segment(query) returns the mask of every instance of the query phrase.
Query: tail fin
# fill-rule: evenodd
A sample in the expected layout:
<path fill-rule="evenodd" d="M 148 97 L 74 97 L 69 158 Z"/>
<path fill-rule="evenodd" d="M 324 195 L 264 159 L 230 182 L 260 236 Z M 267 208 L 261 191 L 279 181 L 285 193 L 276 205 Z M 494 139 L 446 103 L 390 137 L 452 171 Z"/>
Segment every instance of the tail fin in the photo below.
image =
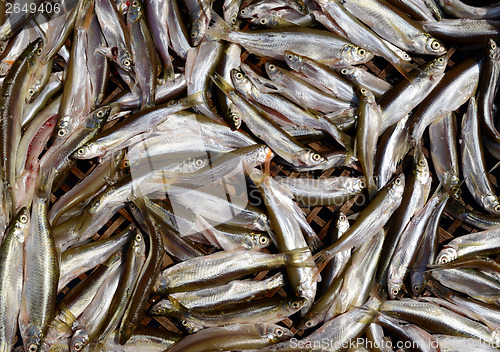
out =
<path fill-rule="evenodd" d="M 315 267 L 310 247 L 304 247 L 296 249 L 287 251 L 282 253 L 286 256 L 286 265 L 297 267 Z"/>
<path fill-rule="evenodd" d="M 326 266 L 333 257 L 327 252 L 324 249 L 313 256 L 313 258 L 316 264 L 317 270 L 317 272 L 312 279 L 314 281 L 320 273 Z"/>
<path fill-rule="evenodd" d="M 205 91 L 200 91 L 186 97 L 178 100 L 177 102 L 182 105 L 185 109 L 190 108 L 197 105 L 205 103 L 208 101 L 206 91 L 204 90 Z"/>
<path fill-rule="evenodd" d="M 38 193 L 37 193 L 40 198 L 50 199 L 50 195 L 52 190 L 52 188 L 56 173 L 56 169 L 52 169 L 49 171 L 40 168 L 40 172 L 38 178 Z"/>
<path fill-rule="evenodd" d="M 217 86 L 232 102 L 236 104 L 233 98 L 232 93 L 236 93 L 233 87 L 220 75 L 217 73 L 215 73 L 209 77 L 212 79 L 212 80 Z"/>
<path fill-rule="evenodd" d="M 207 29 L 206 34 L 207 34 L 216 38 L 225 40 L 229 40 L 229 36 L 233 30 L 213 9 L 212 11 L 212 19 L 214 20 L 214 24 L 212 26 Z"/>

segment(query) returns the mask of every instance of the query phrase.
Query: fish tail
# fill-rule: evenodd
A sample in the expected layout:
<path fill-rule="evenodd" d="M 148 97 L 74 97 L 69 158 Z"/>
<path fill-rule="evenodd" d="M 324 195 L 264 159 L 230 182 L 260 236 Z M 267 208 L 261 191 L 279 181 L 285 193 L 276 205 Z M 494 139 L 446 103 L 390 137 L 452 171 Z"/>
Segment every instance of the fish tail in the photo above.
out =
<path fill-rule="evenodd" d="M 212 19 L 214 20 L 214 24 L 210 27 L 207 29 L 206 34 L 207 34 L 216 38 L 220 39 L 227 40 L 230 34 L 233 30 L 216 12 L 212 10 Z"/>
<path fill-rule="evenodd" d="M 179 100 L 179 101 L 185 109 L 190 108 L 197 105 L 205 103 L 209 100 L 207 98 L 206 91 L 204 90 L 195 93 Z"/>
<path fill-rule="evenodd" d="M 284 252 L 286 256 L 286 265 L 297 267 L 315 267 L 313 259 L 311 255 L 310 247 L 304 247 L 295 249 Z"/>
<path fill-rule="evenodd" d="M 313 256 L 313 260 L 315 261 L 317 269 L 317 271 L 312 280 L 314 281 L 320 273 L 326 266 L 332 258 L 332 256 L 327 252 L 323 250 L 319 252 Z"/>
<path fill-rule="evenodd" d="M 40 169 L 40 171 L 38 179 L 38 195 L 39 197 L 49 199 L 52 189 L 53 183 L 55 178 L 56 172 L 54 169 L 50 170 L 46 170 Z"/>

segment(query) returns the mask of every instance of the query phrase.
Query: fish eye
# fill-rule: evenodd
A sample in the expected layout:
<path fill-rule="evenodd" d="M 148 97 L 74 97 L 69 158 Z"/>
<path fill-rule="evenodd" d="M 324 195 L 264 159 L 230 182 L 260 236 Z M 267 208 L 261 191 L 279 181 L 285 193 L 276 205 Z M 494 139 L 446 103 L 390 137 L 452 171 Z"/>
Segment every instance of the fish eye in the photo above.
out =
<path fill-rule="evenodd" d="M 437 60 L 438 63 L 443 64 L 445 61 L 443 57 L 439 57 Z"/>
<path fill-rule="evenodd" d="M 130 161 L 128 160 L 124 160 L 123 165 L 123 167 L 127 168 L 130 167 Z"/>
<path fill-rule="evenodd" d="M 259 239 L 259 243 L 262 245 L 267 245 L 269 241 L 267 237 L 261 236 Z"/>
<path fill-rule="evenodd" d="M 301 305 L 298 301 L 295 301 L 291 303 L 291 307 L 294 309 L 298 309 L 302 306 Z"/>
<path fill-rule="evenodd" d="M 345 221 L 346 220 L 346 216 L 343 214 L 342 213 L 339 217 L 340 222 L 341 221 Z"/>
<path fill-rule="evenodd" d="M 393 291 L 391 291 L 394 296 L 398 295 L 399 291 L 399 289 L 395 288 L 393 289 L 391 290 Z"/>
<path fill-rule="evenodd" d="M 500 204 L 497 204 L 494 208 L 494 212 L 496 213 L 500 213 Z"/>
<path fill-rule="evenodd" d="M 495 42 L 491 42 L 491 47 L 490 45 L 491 49 L 496 50 L 497 48 L 497 46 Z"/>
<path fill-rule="evenodd" d="M 278 337 L 282 337 L 284 334 L 283 330 L 278 328 L 275 330 L 275 335 Z"/>
<path fill-rule="evenodd" d="M 367 89 L 363 88 L 360 89 L 361 94 L 365 95 L 366 94 L 368 93 Z"/>
<path fill-rule="evenodd" d="M 290 54 L 287 54 L 287 56 L 288 60 L 293 61 L 294 59 L 294 55 Z"/>
<path fill-rule="evenodd" d="M 235 18 L 237 17 L 232 17 L 230 20 L 231 24 L 234 24 L 232 25 L 236 24 L 237 19 Z"/>
<path fill-rule="evenodd" d="M 82 147 L 78 149 L 76 153 L 77 153 L 77 155 L 81 156 L 85 155 L 85 149 L 86 148 Z"/>
<path fill-rule="evenodd" d="M 395 183 L 397 185 L 401 185 L 402 183 L 402 182 L 401 178 L 397 177 L 399 178 L 396 178 Z"/>
<path fill-rule="evenodd" d="M 404 59 L 406 60 L 410 59 L 410 57 L 408 53 L 404 53 L 403 56 Z"/>
<path fill-rule="evenodd" d="M 62 137 L 66 135 L 67 134 L 67 130 L 64 128 L 60 128 L 57 133 L 58 136 Z"/>
<path fill-rule="evenodd" d="M 420 285 L 415 285 L 414 288 L 415 293 L 416 292 L 420 292 L 421 288 Z"/>
<path fill-rule="evenodd" d="M 83 344 L 80 342 L 75 342 L 73 346 L 76 351 L 78 351 L 82 349 L 83 348 Z"/>
<path fill-rule="evenodd" d="M 245 16 L 247 13 L 247 9 L 244 9 L 240 10 L 240 15 Z"/>
<path fill-rule="evenodd" d="M 320 161 L 322 158 L 323 157 L 319 154 L 315 153 L 312 156 L 312 160 L 315 161 Z"/>
<path fill-rule="evenodd" d="M 105 115 L 104 111 L 100 110 L 96 113 L 96 116 L 99 118 L 105 117 L 103 116 Z"/>
<path fill-rule="evenodd" d="M 23 214 L 23 215 L 20 216 L 20 222 L 24 224 L 28 222 L 28 216 Z"/>
<path fill-rule="evenodd" d="M 440 263 L 443 264 L 447 264 L 449 261 L 447 257 L 443 257 L 442 259 L 441 257 Z"/>
<path fill-rule="evenodd" d="M 200 167 L 203 165 L 203 160 L 201 159 L 196 159 L 195 162 L 195 166 Z"/>
<path fill-rule="evenodd" d="M 268 19 L 267 18 L 264 18 L 260 19 L 260 24 L 262 25 L 266 25 L 268 23 Z"/>
<path fill-rule="evenodd" d="M 242 80 L 243 78 L 243 74 L 241 72 L 237 72 L 239 73 L 236 73 L 235 77 L 239 80 Z"/>
<path fill-rule="evenodd" d="M 39 48 L 36 53 L 38 55 L 40 55 L 42 52 L 42 48 Z"/>
<path fill-rule="evenodd" d="M 276 70 L 276 66 L 272 64 L 269 64 L 268 67 L 270 71 L 272 71 Z"/>
<path fill-rule="evenodd" d="M 142 236 L 139 234 L 138 233 L 135 237 L 135 241 L 140 242 L 142 242 Z M 134 206 L 135 208 L 135 205 Z"/>
<path fill-rule="evenodd" d="M 304 325 L 308 328 L 309 328 L 313 327 L 314 323 L 312 320 L 307 320 L 309 321 L 306 321 Z"/>
<path fill-rule="evenodd" d="M 137 1 L 133 1 L 132 4 L 133 7 L 137 7 L 138 6 L 138 2 Z"/>
<path fill-rule="evenodd" d="M 196 30 L 195 32 L 194 30 L 191 34 L 191 38 L 196 38 L 197 34 Z"/>
<path fill-rule="evenodd" d="M 30 345 L 29 343 L 28 350 L 30 352 L 34 352 L 38 351 L 38 346 L 36 344 L 32 343 Z"/>
<path fill-rule="evenodd" d="M 366 54 L 366 50 L 361 48 L 359 49 L 358 50 L 358 54 L 361 56 L 365 56 Z"/>
<path fill-rule="evenodd" d="M 240 120 L 239 116 L 235 115 L 233 115 L 232 120 L 235 122 L 239 122 Z"/>
<path fill-rule="evenodd" d="M 421 167 L 425 167 L 426 164 L 424 159 L 420 159 L 418 162 L 418 165 Z"/>
<path fill-rule="evenodd" d="M 129 68 L 131 65 L 131 63 L 129 59 L 124 59 L 122 62 L 123 66 Z"/>
<path fill-rule="evenodd" d="M 301 5 L 299 5 L 297 9 L 298 9 L 299 12 L 304 12 L 305 11 L 305 7 Z"/>
<path fill-rule="evenodd" d="M 431 49 L 436 50 L 440 49 L 441 47 L 441 45 L 438 41 L 434 40 L 431 44 Z"/>
<path fill-rule="evenodd" d="M 342 69 L 341 72 L 341 74 L 346 75 L 348 72 L 348 70 L 346 69 Z"/>
<path fill-rule="evenodd" d="M 30 88 L 28 92 L 28 95 L 33 96 L 35 93 L 34 89 L 32 88 Z"/>

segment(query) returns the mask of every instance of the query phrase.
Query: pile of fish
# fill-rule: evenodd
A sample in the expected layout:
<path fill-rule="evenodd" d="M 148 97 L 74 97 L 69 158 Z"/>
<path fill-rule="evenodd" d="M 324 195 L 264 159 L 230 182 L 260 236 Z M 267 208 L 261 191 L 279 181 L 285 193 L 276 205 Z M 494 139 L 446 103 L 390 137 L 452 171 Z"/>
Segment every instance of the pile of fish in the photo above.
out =
<path fill-rule="evenodd" d="M 500 69 L 500 3 L 455 0 L 63 0 L 55 4 L 34 0 L 0 1 L 0 185 L 0 351 L 396 351 L 498 351 L 500 344 L 500 213 L 496 164 L 500 157 L 500 133 L 496 101 Z"/>

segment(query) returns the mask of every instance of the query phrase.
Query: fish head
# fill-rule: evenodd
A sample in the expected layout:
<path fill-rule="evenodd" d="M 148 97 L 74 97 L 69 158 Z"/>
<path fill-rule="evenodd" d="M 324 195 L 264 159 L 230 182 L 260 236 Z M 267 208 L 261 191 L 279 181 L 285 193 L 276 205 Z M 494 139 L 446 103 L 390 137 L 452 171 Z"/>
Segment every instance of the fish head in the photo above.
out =
<path fill-rule="evenodd" d="M 326 158 L 320 154 L 312 150 L 306 148 L 298 155 L 298 159 L 302 166 L 303 165 L 308 166 L 312 166 L 319 165 L 326 162 L 328 158 Z"/>
<path fill-rule="evenodd" d="M 324 315 L 318 314 L 307 313 L 301 320 L 298 325 L 297 328 L 301 330 L 304 330 L 312 328 L 316 326 L 321 323 L 324 319 Z"/>
<path fill-rule="evenodd" d="M 86 127 L 90 129 L 98 128 L 102 127 L 104 123 L 105 123 L 111 112 L 111 107 L 109 106 L 103 106 L 99 108 L 92 112 L 90 118 L 87 120 Z"/>
<path fill-rule="evenodd" d="M 231 79 L 232 82 L 235 88 L 240 92 L 247 92 L 253 89 L 255 87 L 254 86 L 250 79 L 241 71 L 236 69 L 232 69 L 230 73 Z"/>
<path fill-rule="evenodd" d="M 336 223 L 336 227 L 340 233 L 345 233 L 349 227 L 349 222 L 346 215 L 342 212 L 339 212 L 339 215 Z"/>
<path fill-rule="evenodd" d="M 105 154 L 105 150 L 99 146 L 93 143 L 89 143 L 79 148 L 71 154 L 71 158 L 72 157 L 76 159 L 87 159 L 91 158 Z"/>
<path fill-rule="evenodd" d="M 64 141 L 71 135 L 75 128 L 74 118 L 71 116 L 67 115 L 60 118 L 56 126 L 56 136 L 54 142 L 54 144 L 58 144 L 63 142 Z"/>
<path fill-rule="evenodd" d="M 76 330 L 71 340 L 70 347 L 70 351 L 73 352 L 78 352 L 82 350 L 89 342 L 89 337 L 85 329 L 81 328 L 77 330 Z"/>
<path fill-rule="evenodd" d="M 457 258 L 458 254 L 456 249 L 451 247 L 445 247 L 439 254 L 436 259 L 436 263 L 439 265 L 443 265 L 451 262 Z"/>
<path fill-rule="evenodd" d="M 292 297 L 294 298 L 289 298 L 282 301 L 282 308 L 286 313 L 286 315 L 291 315 L 301 310 L 308 301 L 306 298 L 302 297 Z"/>
<path fill-rule="evenodd" d="M 133 62 L 132 55 L 130 51 L 124 48 L 121 50 L 117 50 L 116 54 L 114 56 L 115 61 L 116 61 L 121 68 L 130 73 L 132 73 L 133 69 Z"/>
<path fill-rule="evenodd" d="M 262 338 L 268 339 L 272 343 L 274 343 L 286 339 L 293 337 L 293 333 L 288 329 L 282 326 L 275 324 L 264 323 L 260 323 L 256 325 L 256 326 Z"/>
<path fill-rule="evenodd" d="M 440 41 L 428 34 L 424 34 L 423 39 L 424 37 L 425 43 L 425 47 L 428 53 L 434 55 L 441 55 L 445 53 L 446 51 L 446 47 Z"/>
<path fill-rule="evenodd" d="M 364 101 L 369 104 L 375 104 L 376 102 L 375 97 L 371 91 L 365 87 L 361 86 L 358 90 L 358 93 L 360 100 Z"/>
<path fill-rule="evenodd" d="M 288 50 L 284 52 L 284 55 L 285 61 L 290 68 L 296 71 L 298 71 L 299 70 L 301 66 L 303 61 L 301 57 L 293 52 Z"/>
<path fill-rule="evenodd" d="M 266 233 L 258 232 L 251 232 L 245 236 L 244 240 L 243 247 L 247 249 L 261 249 L 267 247 L 271 242 L 271 238 Z"/>
<path fill-rule="evenodd" d="M 390 191 L 392 198 L 400 199 L 403 193 L 405 186 L 405 177 L 402 173 L 396 177 L 389 185 Z"/>
<path fill-rule="evenodd" d="M 500 60 L 500 50 L 494 40 L 490 38 L 489 40 L 488 38 L 488 56 L 490 59 L 491 60 Z"/>
<path fill-rule="evenodd" d="M 425 280 L 423 275 L 422 272 L 413 272 L 411 276 L 412 290 L 413 294 L 417 297 L 421 295 L 423 291 L 424 287 Z"/>
<path fill-rule="evenodd" d="M 192 23 L 191 31 L 190 34 L 190 38 L 192 46 L 198 46 L 201 42 L 205 36 L 206 30 L 208 28 L 210 20 L 210 17 L 206 15 L 206 14 L 202 12 L 202 13 L 197 20 Z"/>
<path fill-rule="evenodd" d="M 41 346 L 44 335 L 41 329 L 37 326 L 31 323 L 26 327 L 25 334 L 23 340 L 25 351 L 30 352 L 37 352 L 41 350 Z"/>
<path fill-rule="evenodd" d="M 500 201 L 499 201 L 497 196 L 493 195 L 482 196 L 482 201 L 484 205 L 485 210 L 486 210 L 492 214 L 500 214 Z"/>
<path fill-rule="evenodd" d="M 400 294 L 403 283 L 402 279 L 397 274 L 393 273 L 389 273 L 388 278 L 388 292 L 390 299 L 394 299 Z"/>
<path fill-rule="evenodd" d="M 448 61 L 448 57 L 447 55 L 443 55 L 436 58 L 430 62 L 424 70 L 427 75 L 431 77 L 435 77 L 439 79 L 441 78 L 444 73 L 446 66 L 447 68 Z"/>
<path fill-rule="evenodd" d="M 168 299 L 162 299 L 162 300 L 158 302 L 151 307 L 149 311 L 150 314 L 154 316 L 160 316 L 169 315 L 177 311 L 172 302 Z"/>
<path fill-rule="evenodd" d="M 266 62 L 265 65 L 265 69 L 267 74 L 271 80 L 274 80 L 279 78 L 283 76 L 283 73 L 281 72 L 279 67 L 274 64 L 270 62 Z"/>
<path fill-rule="evenodd" d="M 360 47 L 353 44 L 347 44 L 342 47 L 341 53 L 342 61 L 348 64 L 362 64 L 367 62 L 373 58 L 374 54 L 365 49 Z"/>

